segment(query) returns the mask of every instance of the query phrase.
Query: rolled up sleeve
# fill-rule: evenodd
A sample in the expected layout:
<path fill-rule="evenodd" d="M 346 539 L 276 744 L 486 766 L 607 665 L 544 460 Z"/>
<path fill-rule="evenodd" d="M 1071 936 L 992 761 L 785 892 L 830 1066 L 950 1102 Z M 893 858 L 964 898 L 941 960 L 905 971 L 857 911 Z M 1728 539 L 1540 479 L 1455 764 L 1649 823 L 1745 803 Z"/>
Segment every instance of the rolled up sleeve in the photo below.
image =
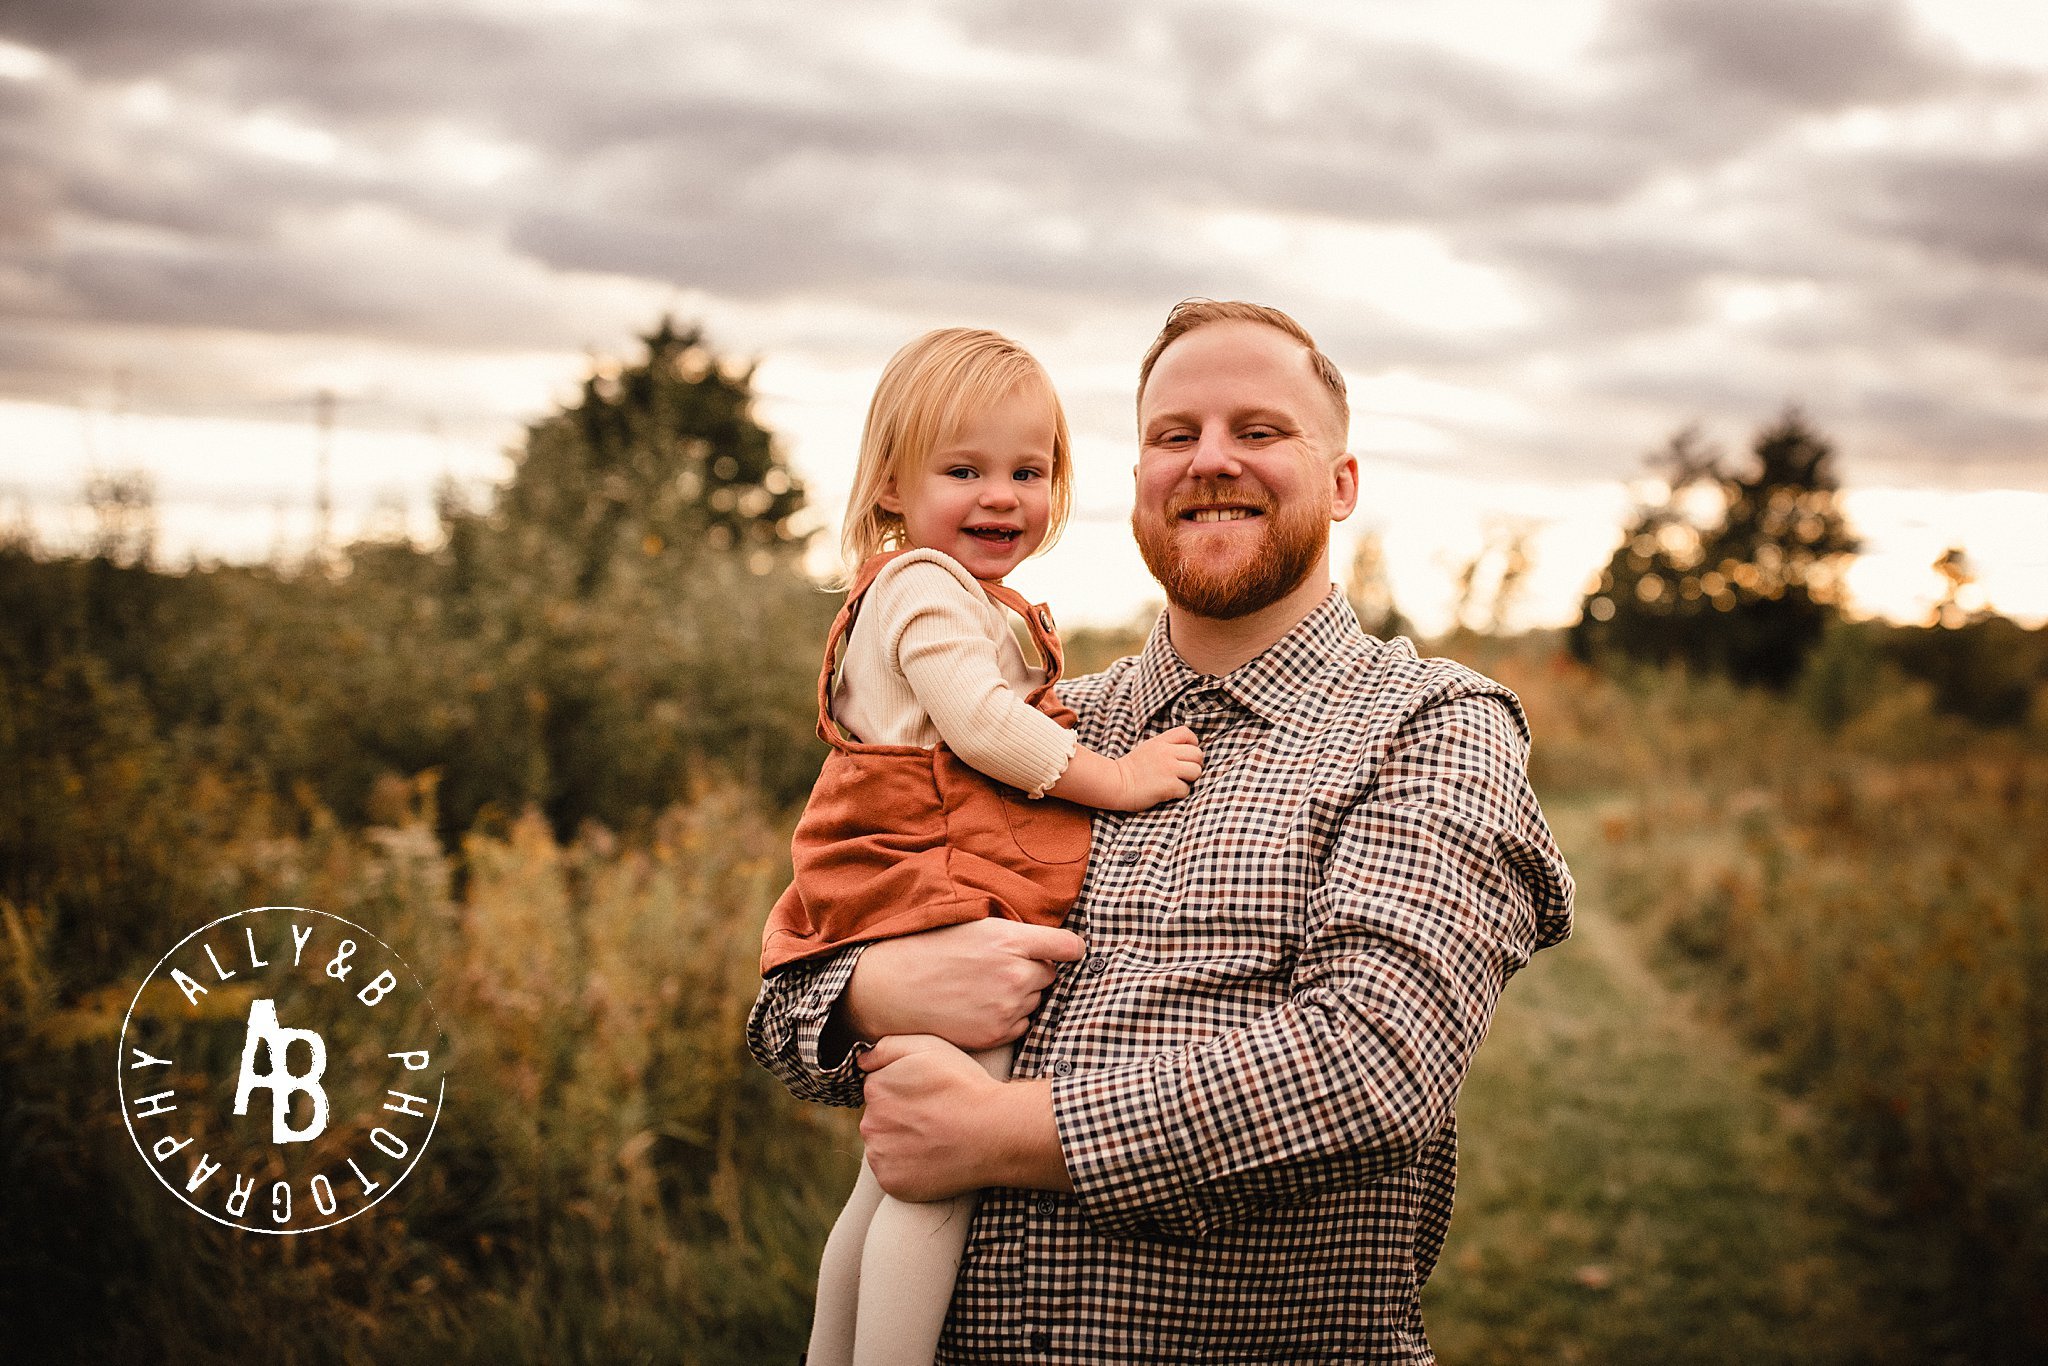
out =
<path fill-rule="evenodd" d="M 747 1044 L 755 1060 L 779 1079 L 796 1099 L 838 1106 L 857 1106 L 863 1103 L 863 1075 L 856 1061 L 864 1046 L 857 1043 L 841 1058 L 821 1059 L 822 1034 L 851 977 L 864 944 L 855 944 L 828 956 L 793 964 L 765 977 L 747 1024 Z"/>

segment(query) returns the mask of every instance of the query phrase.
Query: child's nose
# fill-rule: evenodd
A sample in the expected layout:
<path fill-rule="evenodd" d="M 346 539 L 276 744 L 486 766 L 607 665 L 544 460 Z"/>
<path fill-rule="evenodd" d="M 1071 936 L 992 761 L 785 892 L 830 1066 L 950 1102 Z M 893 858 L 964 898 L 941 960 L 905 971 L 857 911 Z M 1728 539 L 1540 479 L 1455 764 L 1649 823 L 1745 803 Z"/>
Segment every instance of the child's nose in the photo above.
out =
<path fill-rule="evenodd" d="M 1007 480 L 996 480 L 987 482 L 979 498 L 982 505 L 992 507 L 1006 507 L 1015 505 L 1017 501 L 1016 491 Z"/>

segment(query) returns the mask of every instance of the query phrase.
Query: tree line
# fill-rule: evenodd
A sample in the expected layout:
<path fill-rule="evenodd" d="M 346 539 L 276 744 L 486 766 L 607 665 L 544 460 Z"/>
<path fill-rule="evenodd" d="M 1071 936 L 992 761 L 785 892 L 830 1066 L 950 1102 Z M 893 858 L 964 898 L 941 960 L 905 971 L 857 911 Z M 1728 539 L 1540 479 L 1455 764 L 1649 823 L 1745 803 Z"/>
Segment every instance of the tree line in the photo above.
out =
<path fill-rule="evenodd" d="M 804 487 L 753 410 L 752 370 L 666 318 L 644 337 L 636 360 L 591 374 L 574 400 L 528 427 L 508 481 L 478 503 L 443 491 L 437 541 L 359 540 L 330 563 L 154 569 L 147 493 L 115 478 L 93 492 L 102 528 L 90 555 L 46 556 L 22 536 L 0 543 L 0 755 L 0 899 L 49 912 L 80 951 L 81 981 L 105 980 L 136 925 L 204 895 L 202 846 L 257 806 L 302 829 L 327 820 L 353 830 L 387 820 L 394 802 L 425 803 L 446 849 L 536 809 L 565 841 L 590 823 L 631 836 L 703 782 L 729 777 L 780 809 L 801 800 L 815 772 L 813 660 L 835 603 L 802 573 Z M 1763 427 L 1740 463 L 1685 429 L 1655 457 L 1656 491 L 1638 507 L 1567 638 L 1574 655 L 1606 668 L 1679 667 L 1795 695 L 1824 723 L 1837 727 L 1901 688 L 1923 689 L 1934 707 L 1992 726 L 2025 722 L 2048 677 L 2048 633 L 1950 609 L 1944 626 L 1914 627 L 1845 619 L 1842 576 L 1859 543 L 1842 510 L 1832 443 L 1795 410 Z M 1404 631 L 1374 540 L 1351 567 L 1351 594 L 1370 630 Z M 1967 572 L 1958 553 L 1946 565 L 1958 585 Z M 217 804 L 191 799 L 201 778 Z"/>
<path fill-rule="evenodd" d="M 1845 574 L 1861 544 L 1843 511 L 1833 443 L 1796 409 L 1789 409 L 1757 431 L 1745 462 L 1734 463 L 1689 426 L 1649 458 L 1653 492 L 1641 501 L 1567 635 L 1571 651 L 1580 660 L 1609 667 L 1674 666 L 1796 696 L 1823 725 L 1837 728 L 1901 689 L 1920 687 L 1934 710 L 1997 728 L 2023 724 L 2048 695 L 2048 631 L 2026 628 L 1994 613 L 1965 611 L 1958 599 L 1970 580 L 1965 551 L 1953 547 L 1931 566 L 1949 585 L 1931 625 L 1850 620 L 1843 611 Z"/>

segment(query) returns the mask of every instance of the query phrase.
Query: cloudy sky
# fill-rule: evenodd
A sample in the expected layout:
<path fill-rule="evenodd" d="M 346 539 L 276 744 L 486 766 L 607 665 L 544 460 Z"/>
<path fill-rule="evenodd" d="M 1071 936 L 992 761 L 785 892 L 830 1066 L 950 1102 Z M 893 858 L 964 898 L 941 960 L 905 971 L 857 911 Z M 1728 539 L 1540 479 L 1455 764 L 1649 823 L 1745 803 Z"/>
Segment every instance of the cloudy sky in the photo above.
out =
<path fill-rule="evenodd" d="M 0 9 L 0 517 L 31 518 L 50 542 L 78 533 L 77 489 L 90 470 L 151 470 L 172 555 L 261 555 L 310 535 L 316 392 L 336 394 L 332 460 L 339 529 L 430 525 L 422 509 L 437 477 L 501 478 L 506 444 L 665 310 L 704 322 L 721 349 L 761 360 L 762 410 L 834 523 L 869 386 L 894 347 L 928 327 L 961 322 L 1003 328 L 1042 354 L 1067 397 L 1083 462 L 1082 522 L 1022 585 L 1052 597 L 1066 621 L 1125 619 L 1150 590 L 1126 537 L 1135 363 L 1170 303 L 1185 295 L 1255 298 L 1293 311 L 1351 376 L 1368 501 L 1351 526 L 1385 538 L 1402 604 L 1428 627 L 1442 624 L 1452 569 L 1506 534 L 1528 534 L 1538 562 L 1522 621 L 1562 620 L 1609 549 L 1646 451 L 1689 421 L 1731 448 L 1794 400 L 1834 439 L 1868 553 L 1852 582 L 1860 608 L 1913 617 L 1939 587 L 1928 565 L 1948 543 L 1968 548 L 1990 603 L 2031 620 L 2048 616 L 2048 172 L 2048 7 L 2025 0 L 1205 0 L 921 0 L 868 4 L 592 0 L 8 0 Z"/>

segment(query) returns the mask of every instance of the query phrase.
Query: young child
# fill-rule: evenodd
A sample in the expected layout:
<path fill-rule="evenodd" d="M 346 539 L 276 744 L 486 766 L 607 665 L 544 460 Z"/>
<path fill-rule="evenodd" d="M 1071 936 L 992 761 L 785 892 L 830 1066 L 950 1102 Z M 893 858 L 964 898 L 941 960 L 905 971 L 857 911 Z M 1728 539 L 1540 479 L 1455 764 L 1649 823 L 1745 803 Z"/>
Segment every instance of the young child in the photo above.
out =
<path fill-rule="evenodd" d="M 1018 345 L 988 331 L 945 328 L 910 342 L 885 367 L 868 415 L 842 541 L 847 565 L 857 566 L 821 671 L 819 735 L 833 747 L 795 835 L 796 881 L 777 903 L 764 934 L 763 974 L 846 945 L 995 915 L 1058 925 L 1078 893 L 1089 846 L 1089 807 L 1135 812 L 1188 793 L 1202 762 L 1193 731 L 1177 727 L 1111 759 L 1076 743 L 1072 715 L 1052 696 L 1062 659 L 1049 615 L 1000 583 L 1007 573 L 1058 535 L 1071 503 L 1072 470 L 1065 416 L 1043 367 Z M 927 1366 L 933 1359 L 974 1205 L 973 1195 L 923 1205 L 886 1197 L 866 1164 L 823 1256 L 808 1366 Z M 1022 615 L 1045 668 L 1027 665 L 1004 609 Z M 1012 1049 L 1008 1046 L 974 1055 L 993 1076 L 1007 1079 Z"/>

